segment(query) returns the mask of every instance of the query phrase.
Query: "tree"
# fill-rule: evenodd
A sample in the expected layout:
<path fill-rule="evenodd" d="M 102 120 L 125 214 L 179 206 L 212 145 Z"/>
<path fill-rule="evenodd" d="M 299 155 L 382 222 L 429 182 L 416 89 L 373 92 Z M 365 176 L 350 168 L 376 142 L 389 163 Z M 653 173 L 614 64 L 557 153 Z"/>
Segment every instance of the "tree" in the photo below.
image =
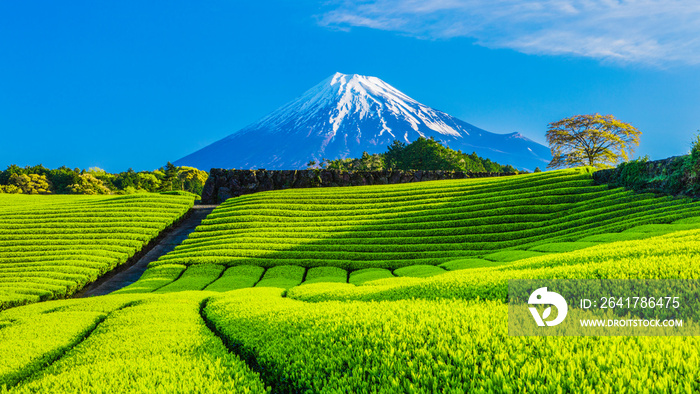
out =
<path fill-rule="evenodd" d="M 48 194 L 52 192 L 52 186 L 45 175 L 31 174 L 27 175 L 23 174 L 13 174 L 9 180 L 9 184 L 15 186 L 25 194 Z"/>
<path fill-rule="evenodd" d="M 163 178 L 161 190 L 164 191 L 180 190 L 181 186 L 179 185 L 178 172 L 178 168 L 170 162 L 167 162 L 165 168 L 162 168 L 163 173 L 165 174 Z"/>
<path fill-rule="evenodd" d="M 626 161 L 639 143 L 640 131 L 629 124 L 619 121 L 611 115 L 596 115 L 578 115 L 555 122 L 550 123 L 546 135 L 553 157 L 547 168 L 557 168 L 587 165 L 602 168 L 614 165 L 621 161 Z"/>
<path fill-rule="evenodd" d="M 469 155 L 460 150 L 456 151 L 448 147 L 444 146 L 433 138 L 420 137 L 412 143 L 408 144 L 395 139 L 385 153 L 375 154 L 363 153 L 361 158 L 353 158 L 331 160 L 325 159 L 321 162 L 321 168 L 345 171 L 411 170 L 438 170 L 472 172 L 506 172 L 506 167 L 479 157 L 475 152 Z M 512 165 L 509 169 L 515 171 Z"/>
<path fill-rule="evenodd" d="M 154 192 L 158 190 L 161 185 L 161 181 L 155 174 L 147 172 L 138 172 L 137 176 L 139 188 L 149 192 Z"/>
<path fill-rule="evenodd" d="M 111 190 L 107 187 L 104 184 L 101 180 L 97 178 L 91 173 L 88 172 L 83 174 L 78 175 L 78 181 L 68 186 L 67 189 L 70 193 L 79 194 L 95 195 L 96 194 L 110 194 Z"/>
<path fill-rule="evenodd" d="M 208 173 L 193 167 L 182 166 L 178 168 L 178 178 L 180 181 L 182 186 L 182 190 L 188 191 L 196 194 L 201 195 L 205 184 L 208 177 Z"/>

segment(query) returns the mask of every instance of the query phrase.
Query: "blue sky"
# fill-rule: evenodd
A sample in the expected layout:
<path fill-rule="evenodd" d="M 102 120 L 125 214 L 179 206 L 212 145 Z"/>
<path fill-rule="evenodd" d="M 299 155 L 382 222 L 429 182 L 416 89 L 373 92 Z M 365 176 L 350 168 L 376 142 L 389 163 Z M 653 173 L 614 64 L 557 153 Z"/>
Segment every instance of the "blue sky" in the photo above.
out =
<path fill-rule="evenodd" d="M 543 144 L 547 123 L 581 113 L 608 113 L 639 128 L 643 133 L 635 156 L 648 155 L 653 159 L 686 153 L 700 123 L 700 3 L 693 0 L 654 1 L 650 0 L 422 0 L 252 2 L 228 1 L 197 2 L 89 1 L 52 2 L 44 1 L 0 2 L 0 169 L 10 164 L 81 167 L 97 166 L 113 171 L 154 169 L 203 147 L 255 121 L 337 71 L 377 76 L 419 101 L 491 132 L 504 133 L 517 131 Z"/>

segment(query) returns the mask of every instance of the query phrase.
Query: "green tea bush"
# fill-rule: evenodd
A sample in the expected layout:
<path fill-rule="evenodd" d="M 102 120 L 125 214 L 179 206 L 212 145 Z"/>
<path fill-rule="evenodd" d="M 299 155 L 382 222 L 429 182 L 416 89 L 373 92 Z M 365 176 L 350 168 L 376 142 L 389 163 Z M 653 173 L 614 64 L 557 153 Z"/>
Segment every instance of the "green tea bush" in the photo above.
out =
<path fill-rule="evenodd" d="M 140 278 L 135 282 L 121 289 L 114 292 L 113 294 L 144 293 L 149 293 L 154 291 L 173 282 L 180 277 L 187 267 L 183 265 L 169 264 L 148 268 Z"/>
<path fill-rule="evenodd" d="M 258 363 L 264 380 L 282 392 L 571 392 L 680 392 L 700 390 L 695 371 L 700 356 L 696 337 L 510 337 L 507 332 L 507 306 L 499 301 L 425 300 L 408 300 L 372 302 L 326 302 L 310 304 L 262 292 L 258 288 L 229 293 L 208 303 L 204 313 L 231 342 L 239 343 L 243 356 Z M 350 286 L 337 284 L 327 286 Z"/>
<path fill-rule="evenodd" d="M 306 269 L 300 266 L 286 265 L 281 265 L 270 268 L 266 270 L 261 280 L 256 285 L 256 287 L 276 287 L 286 289 L 296 286 L 302 283 Z"/>
<path fill-rule="evenodd" d="M 116 296 L 98 297 L 82 300 L 82 304 L 73 304 L 69 312 L 58 311 L 29 316 L 34 323 L 17 331 L 20 336 L 10 337 L 11 343 L 0 345 L 0 354 L 4 362 L 10 355 L 21 360 L 12 362 L 7 369 L 11 371 L 23 371 L 15 365 L 26 365 L 23 380 L 11 390 L 16 393 L 109 392 L 147 393 L 198 392 L 264 393 L 270 390 L 243 361 L 229 352 L 221 340 L 208 328 L 200 313 L 205 301 L 198 291 L 155 296 L 145 295 L 120 296 L 121 301 L 131 299 L 131 303 L 109 313 L 97 324 L 100 314 L 90 311 L 96 303 Z M 76 342 L 76 337 L 86 330 L 93 329 L 84 340 Z M 17 375 L 9 375 L 10 386 L 18 382 Z M 53 357 L 55 363 L 44 363 L 46 357 Z M 0 330 L 0 335 L 4 335 L 11 327 Z M 57 360 L 53 352 L 63 352 Z M 26 343 L 33 343 L 35 347 L 27 347 Z M 60 323 L 60 318 L 71 319 Z M 52 322 L 54 327 L 45 327 Z"/>
<path fill-rule="evenodd" d="M 227 268 L 221 277 L 206 287 L 205 290 L 222 292 L 227 291 L 254 286 L 261 278 L 265 270 L 264 268 L 257 266 L 243 265 Z"/>
<path fill-rule="evenodd" d="M 598 242 L 585 242 L 580 241 L 576 242 L 556 242 L 543 244 L 532 247 L 528 250 L 532 251 L 548 253 L 556 253 L 567 252 L 585 248 L 593 246 L 598 244 Z"/>
<path fill-rule="evenodd" d="M 303 284 L 317 283 L 326 282 L 332 282 L 347 283 L 348 279 L 348 272 L 343 269 L 335 267 L 315 267 L 309 269 L 306 274 Z"/>
<path fill-rule="evenodd" d="M 489 260 L 497 262 L 510 262 L 530 257 L 539 256 L 543 255 L 543 252 L 538 252 L 530 250 L 505 250 L 503 251 L 495 252 L 483 256 L 483 259 Z"/>
<path fill-rule="evenodd" d="M 477 258 L 468 258 L 464 259 L 451 260 L 447 262 L 440 265 L 440 267 L 445 269 L 449 271 L 462 270 L 460 269 L 480 268 L 498 266 L 504 263 L 500 262 L 488 260 Z"/>
<path fill-rule="evenodd" d="M 0 195 L 0 310 L 10 307 L 41 300 L 68 297 L 132 257 L 161 232 L 185 214 L 193 204 L 194 198 L 190 196 L 145 194 L 127 196 Z"/>
<path fill-rule="evenodd" d="M 294 288 L 288 291 L 287 296 L 299 300 L 314 302 L 333 300 L 351 300 L 374 301 L 418 298 L 427 299 L 487 299 L 507 302 L 508 281 L 512 279 L 586 279 L 595 278 L 628 279 L 644 278 L 653 279 L 692 279 L 700 277 L 700 265 L 697 258 L 700 253 L 700 229 L 683 231 L 641 240 L 613 242 L 565 253 L 549 254 L 525 259 L 495 267 L 453 271 L 429 278 L 389 278 L 355 287 L 307 286 Z"/>
<path fill-rule="evenodd" d="M 393 278 L 394 276 L 390 270 L 381 268 L 365 268 L 367 269 L 362 269 L 351 272 L 349 276 L 349 283 L 356 285 L 360 285 L 366 282 L 386 278 Z"/>
<path fill-rule="evenodd" d="M 604 232 L 618 232 L 640 224 L 667 223 L 687 216 L 700 215 L 700 204 L 687 199 L 656 198 L 653 194 L 637 194 L 621 189 L 609 189 L 605 186 L 595 186 L 588 169 L 574 169 L 500 178 L 455 180 L 396 185 L 343 188 L 294 189 L 259 193 L 229 199 L 210 214 L 190 237 L 174 250 L 152 264 L 177 264 L 256 265 L 266 268 L 282 265 L 294 265 L 310 268 L 332 266 L 349 271 L 371 268 L 397 269 L 415 265 L 438 265 L 458 259 L 483 258 L 507 262 L 537 254 L 534 250 L 524 251 L 544 243 L 576 241 L 586 236 Z"/>
<path fill-rule="evenodd" d="M 428 265 L 414 265 L 397 269 L 392 273 L 399 277 L 427 277 L 437 275 L 446 272 L 444 269 L 436 266 Z"/>
<path fill-rule="evenodd" d="M 225 267 L 221 265 L 203 264 L 188 267 L 178 279 L 156 290 L 155 293 L 162 293 L 192 290 L 201 290 L 211 284 L 218 279 L 224 271 Z"/>

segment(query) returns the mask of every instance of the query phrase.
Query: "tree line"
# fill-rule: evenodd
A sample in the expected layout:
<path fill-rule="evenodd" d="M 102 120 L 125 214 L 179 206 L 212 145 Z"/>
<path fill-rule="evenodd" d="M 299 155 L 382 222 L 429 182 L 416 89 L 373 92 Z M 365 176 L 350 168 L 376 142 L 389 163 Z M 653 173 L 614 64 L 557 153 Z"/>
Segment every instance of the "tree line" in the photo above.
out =
<path fill-rule="evenodd" d="M 421 137 L 409 144 L 396 140 L 387 147 L 386 153 L 374 154 L 363 152 L 363 157 L 332 160 L 324 159 L 319 163 L 312 161 L 308 163 L 308 167 L 340 170 L 345 171 L 371 171 L 392 169 L 397 170 L 438 170 L 472 172 L 517 173 L 516 169 L 510 165 L 502 165 L 488 159 L 481 158 L 474 151 L 471 155 L 464 153 L 460 150 L 456 151 L 444 146 L 432 137 L 428 139 Z"/>
<path fill-rule="evenodd" d="M 21 167 L 13 164 L 8 166 L 6 170 L 0 172 L 0 193 L 47 194 L 55 193 L 60 194 L 130 194 L 140 192 L 168 192 L 185 191 L 200 195 L 209 174 L 196 168 L 183 166 L 178 167 L 168 161 L 167 165 L 153 171 L 143 171 L 137 172 L 132 169 L 118 173 L 109 173 L 102 169 L 94 167 L 87 170 L 78 168 L 72 169 L 65 166 L 55 169 L 48 169 L 42 165 Z"/>

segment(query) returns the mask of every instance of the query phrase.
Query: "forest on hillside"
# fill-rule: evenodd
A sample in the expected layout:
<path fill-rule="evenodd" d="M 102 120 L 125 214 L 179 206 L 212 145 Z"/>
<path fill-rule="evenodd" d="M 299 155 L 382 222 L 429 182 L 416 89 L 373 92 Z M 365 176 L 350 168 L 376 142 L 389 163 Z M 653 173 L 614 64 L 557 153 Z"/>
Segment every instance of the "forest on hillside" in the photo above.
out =
<path fill-rule="evenodd" d="M 143 192 L 172 192 L 183 191 L 201 195 L 202 190 L 208 176 L 207 172 L 191 167 L 178 167 L 168 162 L 166 166 L 153 171 L 143 171 L 137 172 L 132 169 L 118 173 L 109 173 L 102 169 L 94 167 L 87 170 L 78 168 L 72 169 L 65 166 L 55 169 L 49 169 L 41 165 L 21 167 L 14 165 L 8 166 L 6 170 L 0 172 L 0 193 L 45 194 L 127 194 Z"/>
<path fill-rule="evenodd" d="M 362 157 L 332 160 L 323 159 L 319 164 L 314 161 L 309 162 L 309 167 L 350 171 L 405 170 L 430 170 L 459 171 L 475 173 L 491 172 L 496 173 L 518 173 L 517 169 L 510 165 L 502 165 L 487 158 L 480 157 L 474 152 L 467 154 L 460 150 L 456 151 L 444 146 L 433 138 L 421 137 L 409 144 L 396 140 L 388 147 L 385 153 L 375 154 L 363 153 Z"/>

